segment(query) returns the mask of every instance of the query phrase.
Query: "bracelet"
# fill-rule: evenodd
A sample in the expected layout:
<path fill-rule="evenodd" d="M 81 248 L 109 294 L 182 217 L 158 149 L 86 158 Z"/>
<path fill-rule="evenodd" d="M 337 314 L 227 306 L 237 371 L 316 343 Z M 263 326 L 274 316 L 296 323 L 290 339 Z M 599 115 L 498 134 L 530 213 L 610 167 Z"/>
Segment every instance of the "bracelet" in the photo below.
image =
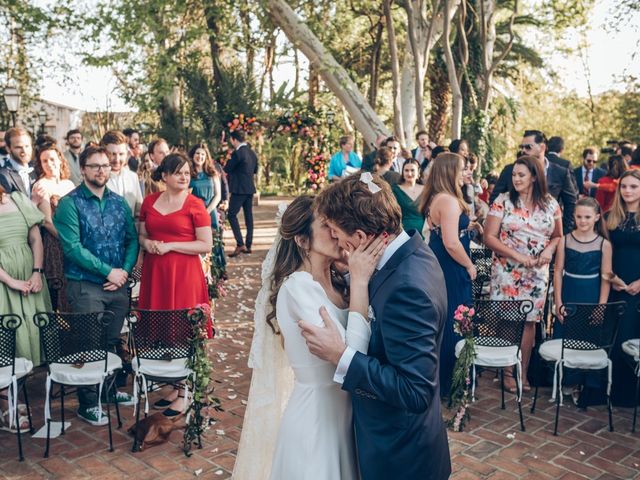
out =
<path fill-rule="evenodd" d="M 44 269 L 42 268 L 33 268 L 32 271 L 32 273 L 38 273 L 42 274 L 44 273 Z"/>

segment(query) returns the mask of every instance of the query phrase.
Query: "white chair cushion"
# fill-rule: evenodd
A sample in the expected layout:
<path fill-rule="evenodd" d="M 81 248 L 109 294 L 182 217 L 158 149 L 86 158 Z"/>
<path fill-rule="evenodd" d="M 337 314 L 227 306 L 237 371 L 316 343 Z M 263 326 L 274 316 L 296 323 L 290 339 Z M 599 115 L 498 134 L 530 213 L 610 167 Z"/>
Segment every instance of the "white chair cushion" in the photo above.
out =
<path fill-rule="evenodd" d="M 153 377 L 176 378 L 186 378 L 193 372 L 187 366 L 188 362 L 188 358 L 184 358 L 169 360 L 160 360 L 140 359 L 140 365 L 138 365 L 138 358 L 134 357 L 131 362 L 134 372 Z"/>
<path fill-rule="evenodd" d="M 491 347 L 476 345 L 476 356 L 474 360 L 474 363 L 479 366 L 492 367 L 505 367 L 517 364 L 518 362 L 518 346 L 495 347 Z M 464 345 L 465 340 L 460 340 L 455 347 L 455 355 L 458 357 Z"/>
<path fill-rule="evenodd" d="M 591 350 L 581 350 L 565 349 L 563 362 L 564 366 L 568 368 L 590 370 L 596 370 L 603 369 L 608 367 L 608 358 L 606 353 L 603 349 Z M 540 346 L 539 351 L 541 357 L 548 361 L 556 362 L 560 360 L 562 352 L 562 339 L 554 339 L 545 342 Z"/>
<path fill-rule="evenodd" d="M 622 343 L 621 347 L 624 353 L 633 357 L 638 362 L 640 355 L 640 338 L 635 339 L 631 339 L 626 341 Z"/>
<path fill-rule="evenodd" d="M 55 363 L 51 363 L 49 367 L 51 379 L 55 382 L 70 385 L 94 385 L 102 382 L 104 369 L 104 361 L 85 362 L 81 367 L 77 367 L 71 364 Z M 111 374 L 116 370 L 122 368 L 122 360 L 116 354 L 109 352 L 107 359 L 107 374 Z"/>
<path fill-rule="evenodd" d="M 33 367 L 33 363 L 29 360 L 23 357 L 19 357 L 15 359 L 15 373 L 18 380 L 23 377 L 32 371 Z M 10 366 L 0 368 L 0 389 L 3 389 L 7 387 L 11 384 L 11 377 L 12 367 Z"/>

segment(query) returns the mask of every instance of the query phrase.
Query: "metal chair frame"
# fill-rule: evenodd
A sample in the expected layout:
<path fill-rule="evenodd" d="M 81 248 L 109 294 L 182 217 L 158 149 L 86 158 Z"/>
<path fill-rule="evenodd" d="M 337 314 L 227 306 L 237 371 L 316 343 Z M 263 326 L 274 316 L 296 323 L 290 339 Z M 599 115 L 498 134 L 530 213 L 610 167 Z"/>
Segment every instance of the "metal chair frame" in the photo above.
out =
<path fill-rule="evenodd" d="M 101 312 L 76 313 L 56 312 L 39 312 L 34 315 L 33 321 L 40 330 L 41 343 L 50 374 L 52 364 L 61 364 L 78 365 L 79 370 L 86 362 L 104 362 L 103 377 L 112 372 L 112 377 L 105 385 L 107 395 L 113 389 L 116 370 L 108 373 L 108 357 L 109 349 L 107 341 L 107 325 L 114 314 L 110 310 Z M 52 386 L 57 383 L 60 387 L 61 413 L 62 428 L 61 435 L 65 435 L 64 396 L 74 390 L 65 393 L 65 386 L 73 385 L 51 380 Z M 109 444 L 109 451 L 114 452 L 113 444 L 110 407 L 106 401 L 107 409 Z M 49 457 L 51 418 L 47 418 L 47 436 L 44 457 Z M 114 401 L 119 430 L 122 426 L 118 403 Z M 51 391 L 49 400 L 55 398 Z"/>

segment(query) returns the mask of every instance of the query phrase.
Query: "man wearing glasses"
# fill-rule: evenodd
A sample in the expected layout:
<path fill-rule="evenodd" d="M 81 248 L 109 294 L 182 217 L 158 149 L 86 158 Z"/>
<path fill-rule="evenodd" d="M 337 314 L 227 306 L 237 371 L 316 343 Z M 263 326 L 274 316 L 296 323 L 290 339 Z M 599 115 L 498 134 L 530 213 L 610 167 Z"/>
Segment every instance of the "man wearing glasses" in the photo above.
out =
<path fill-rule="evenodd" d="M 573 179 L 573 172 L 554 163 L 550 163 L 546 156 L 546 147 L 547 139 L 542 131 L 534 130 L 525 130 L 517 156 L 527 155 L 536 157 L 542 164 L 546 176 L 548 193 L 556 199 L 563 206 L 563 233 L 567 234 L 573 230 L 574 220 L 573 216 L 578 195 L 577 187 Z M 502 171 L 490 198 L 491 204 L 500 193 L 508 192 L 512 181 L 513 164 L 509 164 Z"/>
<path fill-rule="evenodd" d="M 597 163 L 598 155 L 597 150 L 593 147 L 589 147 L 584 150 L 582 154 L 583 160 L 583 165 L 574 169 L 574 175 L 576 180 L 578 191 L 581 197 L 586 196 L 595 197 L 596 191 L 598 187 L 598 180 L 604 176 L 605 176 L 605 171 L 597 167 Z"/>
<path fill-rule="evenodd" d="M 137 259 L 139 246 L 132 213 L 124 198 L 107 188 L 111 166 L 105 147 L 87 147 L 80 156 L 79 163 L 84 179 L 79 186 L 61 199 L 55 213 L 53 221 L 58 232 L 64 255 L 64 269 L 67 282 L 67 297 L 73 312 L 92 312 L 109 310 L 114 314 L 108 327 L 107 336 L 109 347 L 114 349 L 120 343 L 120 334 L 129 306 L 127 280 Z M 79 410 L 78 417 L 92 425 L 101 426 L 107 424 L 107 417 L 99 410 L 96 387 L 78 387 Z M 132 397 L 125 393 L 113 391 L 105 401 L 132 404 Z"/>

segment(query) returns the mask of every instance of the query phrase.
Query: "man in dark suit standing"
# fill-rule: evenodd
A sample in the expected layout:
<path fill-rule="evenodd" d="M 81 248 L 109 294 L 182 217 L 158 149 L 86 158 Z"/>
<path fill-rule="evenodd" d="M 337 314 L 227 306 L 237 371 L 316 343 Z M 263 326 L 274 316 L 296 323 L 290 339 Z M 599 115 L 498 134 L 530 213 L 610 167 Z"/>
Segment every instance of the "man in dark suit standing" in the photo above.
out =
<path fill-rule="evenodd" d="M 548 140 L 547 147 L 547 158 L 549 162 L 554 163 L 562 167 L 567 169 L 571 168 L 571 164 L 569 160 L 561 157 L 561 155 L 564 150 L 564 141 L 562 137 L 557 136 L 553 136 Z"/>
<path fill-rule="evenodd" d="M 237 245 L 234 251 L 228 256 L 235 257 L 241 253 L 250 254 L 251 250 L 253 231 L 253 218 L 252 209 L 253 197 L 256 192 L 254 177 L 257 172 L 258 164 L 257 156 L 245 142 L 245 132 L 241 130 L 234 130 L 230 135 L 230 141 L 234 149 L 231 158 L 224 169 L 228 177 L 230 199 L 228 217 Z M 247 233 L 244 241 L 237 216 L 241 208 L 243 210 Z"/>
<path fill-rule="evenodd" d="M 14 191 L 19 191 L 31 198 L 31 188 L 37 179 L 33 168 L 30 164 L 33 158 L 33 150 L 31 138 L 28 132 L 21 128 L 14 127 L 6 131 L 5 136 L 5 141 L 9 155 L 0 169 L 0 184 L 4 188 L 5 192 L 10 193 Z"/>
<path fill-rule="evenodd" d="M 519 147 L 518 156 L 529 155 L 537 157 L 541 163 L 546 175 L 548 193 L 563 205 L 563 232 L 567 234 L 573 230 L 574 220 L 573 216 L 578 196 L 577 189 L 572 171 L 549 161 L 546 155 L 546 136 L 538 130 L 525 130 L 522 141 Z M 502 171 L 490 198 L 491 204 L 500 193 L 508 192 L 512 181 L 513 164 L 508 164 Z"/>
<path fill-rule="evenodd" d="M 318 212 L 325 218 L 334 238 L 343 249 L 350 250 L 371 241 L 381 235 L 386 237 L 388 243 L 369 285 L 369 318 L 371 333 L 367 355 L 361 353 L 346 345 L 326 310 L 320 309 L 326 327 L 318 327 L 302 321 L 300 327 L 312 354 L 337 366 L 333 380 L 352 395 L 353 417 L 361 479 L 368 480 L 408 479 L 433 480 L 446 480 L 452 471 L 446 431 L 441 413 L 439 375 L 439 354 L 446 317 L 447 299 L 443 273 L 436 258 L 416 231 L 404 232 L 401 223 L 401 211 L 388 185 L 383 180 L 366 178 L 364 174 L 351 176 L 332 185 L 320 194 L 317 201 Z"/>
<path fill-rule="evenodd" d="M 595 194 L 598 187 L 598 180 L 604 176 L 605 176 L 606 172 L 597 166 L 598 153 L 596 148 L 590 147 L 584 150 L 582 154 L 583 160 L 583 165 L 574 169 L 574 175 L 580 196 L 586 196 L 595 197 Z"/>

